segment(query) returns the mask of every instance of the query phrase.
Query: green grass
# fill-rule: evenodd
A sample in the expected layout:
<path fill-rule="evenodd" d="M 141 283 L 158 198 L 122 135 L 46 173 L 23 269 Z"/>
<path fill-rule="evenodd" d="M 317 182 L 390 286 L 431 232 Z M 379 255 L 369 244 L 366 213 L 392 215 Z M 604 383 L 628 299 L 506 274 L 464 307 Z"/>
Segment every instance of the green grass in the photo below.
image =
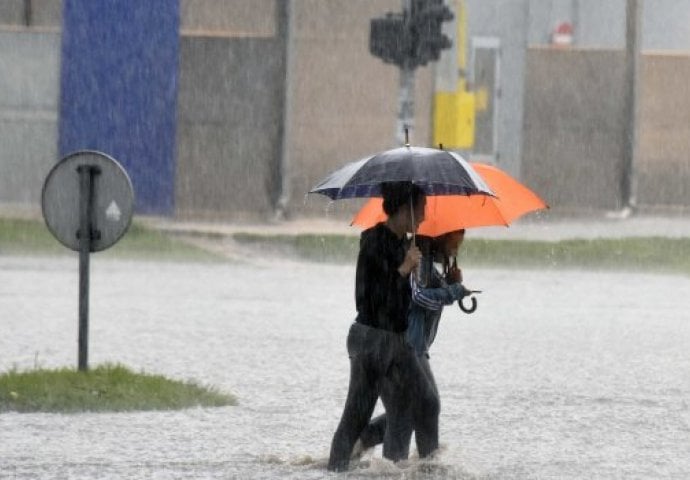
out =
<path fill-rule="evenodd" d="M 462 266 L 553 268 L 580 268 L 591 269 L 636 270 L 677 273 L 690 275 L 690 238 L 642 237 L 633 237 L 618 239 L 577 239 L 552 242 L 544 241 L 468 239 L 463 243 L 458 261 Z M 357 237 L 341 235 L 263 235 L 239 233 L 234 235 L 236 241 L 247 244 L 254 244 L 262 250 L 288 251 L 306 260 L 345 263 L 356 262 L 359 241 Z"/>
<path fill-rule="evenodd" d="M 459 257 L 459 262 L 472 265 L 514 267 L 571 268 L 629 270 L 636 270 L 679 273 L 690 275 L 690 238 L 642 237 L 616 239 L 576 239 L 553 242 L 537 241 L 519 241 L 474 239 L 466 241 Z"/>
<path fill-rule="evenodd" d="M 169 234 L 145 227 L 137 223 L 133 223 L 121 240 L 109 249 L 102 252 L 104 256 L 123 257 L 138 259 L 166 260 L 215 261 L 223 260 L 222 256 L 216 254 L 187 243 Z"/>
<path fill-rule="evenodd" d="M 223 257 L 184 242 L 170 235 L 143 226 L 135 222 L 130 227 L 121 240 L 111 247 L 103 251 L 94 253 L 100 258 L 123 258 L 183 261 L 218 261 Z M 0 254 L 68 254 L 73 251 L 65 247 L 55 239 L 42 220 L 0 218 Z"/>
<path fill-rule="evenodd" d="M 0 254 L 9 253 L 37 252 L 46 253 L 59 253 L 66 250 L 51 234 L 43 222 L 36 220 L 4 218 L 0 218 Z"/>
<path fill-rule="evenodd" d="M 236 233 L 232 236 L 236 242 L 255 247 L 260 251 L 269 252 L 276 252 L 291 255 L 296 255 L 301 258 L 312 261 L 346 263 L 356 261 L 359 243 L 358 237 L 345 235 L 329 234 L 322 235 L 314 234 L 284 235 L 267 235 L 248 233 Z"/>
<path fill-rule="evenodd" d="M 0 413 L 8 411 L 27 412 L 52 412 L 69 413 L 87 411 L 107 411 L 158 410 L 179 409 L 198 406 L 213 407 L 235 405 L 237 400 L 231 395 L 222 393 L 212 388 L 204 387 L 192 382 L 184 382 L 168 379 L 162 376 L 142 373 L 135 373 L 121 365 L 102 365 L 84 372 L 66 368 L 50 370 L 39 369 L 22 372 L 13 370 L 0 375 Z"/>
<path fill-rule="evenodd" d="M 636 270 L 677 273 L 690 275 L 690 238 L 632 237 L 619 239 L 575 239 L 552 242 L 546 241 L 466 239 L 458 259 L 463 266 L 558 268 L 570 268 Z M 359 240 L 355 235 L 320 234 L 274 235 L 237 233 L 232 236 L 236 242 L 252 247 L 259 253 L 271 253 L 319 262 L 356 263 Z M 100 258 L 123 258 L 163 260 L 218 261 L 224 257 L 185 242 L 171 235 L 134 223 L 122 239 L 110 249 L 97 253 Z M 55 254 L 71 252 L 55 240 L 41 220 L 0 219 L 0 253 Z"/>

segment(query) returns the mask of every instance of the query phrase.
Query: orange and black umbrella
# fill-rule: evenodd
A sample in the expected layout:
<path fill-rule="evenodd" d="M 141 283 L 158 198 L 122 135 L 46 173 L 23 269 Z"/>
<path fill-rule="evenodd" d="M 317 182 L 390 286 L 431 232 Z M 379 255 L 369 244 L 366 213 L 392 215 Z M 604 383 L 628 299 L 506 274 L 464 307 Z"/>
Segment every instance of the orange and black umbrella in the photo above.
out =
<path fill-rule="evenodd" d="M 549 206 L 531 190 L 497 167 L 479 163 L 470 164 L 494 193 L 495 197 L 484 195 L 477 196 L 455 195 L 428 196 L 425 211 L 425 220 L 420 225 L 417 234 L 435 237 L 451 231 L 473 227 L 507 225 L 524 214 L 547 208 Z M 352 220 L 352 224 L 366 229 L 386 220 L 386 215 L 382 209 L 382 198 L 372 198 L 362 207 Z"/>

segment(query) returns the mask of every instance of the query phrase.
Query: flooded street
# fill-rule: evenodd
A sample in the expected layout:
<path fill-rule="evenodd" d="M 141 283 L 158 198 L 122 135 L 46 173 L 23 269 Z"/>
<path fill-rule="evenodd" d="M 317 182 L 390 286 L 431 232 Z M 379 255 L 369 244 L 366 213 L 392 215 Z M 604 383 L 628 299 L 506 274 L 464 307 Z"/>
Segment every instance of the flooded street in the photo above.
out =
<path fill-rule="evenodd" d="M 155 263 L 102 260 L 97 255 L 92 259 L 89 363 L 120 362 L 133 369 L 212 385 L 239 397 L 236 407 L 108 414 L 0 414 L 0 478 L 157 478 L 239 478 L 243 479 L 394 478 L 690 478 L 690 416 L 690 278 L 681 276 L 604 272 L 465 269 L 465 285 L 484 290 L 477 313 L 467 316 L 453 306 L 446 309 L 430 357 L 441 395 L 441 454 L 431 462 L 411 461 L 399 467 L 382 460 L 380 447 L 345 475 L 325 472 L 331 438 L 341 414 L 350 374 L 344 340 L 354 315 L 354 262 L 346 266 L 260 259 L 253 263 L 203 264 Z M 0 257 L 0 369 L 76 366 L 77 338 L 78 265 L 76 257 L 50 258 Z"/>
<path fill-rule="evenodd" d="M 0 0 L 0 373 L 78 367 L 79 260 L 123 241 L 113 252 L 91 255 L 88 366 L 121 365 L 132 371 L 197 383 L 236 397 L 237 406 L 177 410 L 66 414 L 5 412 L 1 409 L 36 395 L 18 386 L 0 387 L 0 479 L 188 479 L 492 479 L 655 479 L 690 480 L 690 11 L 690 0 L 401 0 L 157 0 Z M 327 472 L 331 442 L 345 405 L 350 377 L 346 339 L 355 315 L 355 251 L 363 252 L 357 289 L 366 320 L 381 330 L 400 331 L 409 293 L 398 277 L 419 268 L 421 253 L 448 266 L 466 232 L 478 240 L 459 254 L 477 267 L 463 268 L 464 287 L 482 292 L 474 315 L 447 306 L 429 355 L 441 400 L 439 452 L 420 461 L 413 442 L 411 459 L 395 464 L 383 459 L 380 445 L 352 462 L 349 472 Z M 384 378 L 391 386 L 390 412 L 409 403 L 396 384 L 409 389 L 415 405 L 429 405 L 430 443 L 436 448 L 436 402 L 420 369 L 407 376 L 364 357 L 353 370 L 353 386 Z M 362 334 L 362 352 L 402 364 L 390 341 Z M 112 389 L 68 384 L 67 391 L 93 400 Z M 544 265 L 544 269 L 510 269 L 512 265 Z M 446 268 L 446 279 L 458 279 L 456 268 Z M 363 395 L 348 403 L 362 409 Z M 128 396 L 140 388 L 127 381 Z M 361 234 L 385 219 L 386 226 Z"/>

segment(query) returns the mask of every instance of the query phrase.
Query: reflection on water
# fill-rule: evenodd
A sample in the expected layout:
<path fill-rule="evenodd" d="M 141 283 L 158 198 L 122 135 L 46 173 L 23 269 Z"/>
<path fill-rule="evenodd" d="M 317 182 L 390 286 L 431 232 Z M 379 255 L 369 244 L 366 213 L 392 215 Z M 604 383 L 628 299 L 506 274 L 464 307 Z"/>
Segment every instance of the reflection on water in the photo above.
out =
<path fill-rule="evenodd" d="M 111 414 L 0 414 L 0 477 L 19 478 L 399 478 L 689 478 L 690 468 L 687 451 L 690 440 L 690 318 L 687 313 L 690 279 L 683 277 L 609 273 L 465 270 L 467 286 L 484 290 L 477 313 L 465 316 L 455 306 L 446 309 L 431 359 L 442 397 L 441 428 L 442 451 L 435 460 L 393 465 L 381 458 L 380 447 L 367 455 L 346 474 L 328 474 L 324 468 L 332 435 L 344 404 L 348 378 L 345 336 L 353 314 L 353 267 L 282 262 L 226 265 L 163 264 L 107 261 L 94 257 L 92 264 L 90 363 L 121 362 L 134 369 L 211 384 L 239 396 L 239 407 Z M 77 259 L 37 259 L 0 257 L 1 312 L 0 369 L 77 365 Z"/>

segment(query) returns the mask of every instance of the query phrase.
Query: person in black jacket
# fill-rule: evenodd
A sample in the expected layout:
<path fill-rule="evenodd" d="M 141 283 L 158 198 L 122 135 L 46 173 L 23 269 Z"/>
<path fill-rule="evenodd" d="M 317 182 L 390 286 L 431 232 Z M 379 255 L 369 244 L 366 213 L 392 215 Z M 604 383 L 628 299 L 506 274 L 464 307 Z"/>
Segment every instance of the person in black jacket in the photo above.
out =
<path fill-rule="evenodd" d="M 412 300 L 408 314 L 408 328 L 406 334 L 406 339 L 410 347 L 414 349 L 419 367 L 424 372 L 424 376 L 411 382 L 413 401 L 409 405 L 413 412 L 409 415 L 410 423 L 403 439 L 410 439 L 413 429 L 417 430 L 416 438 L 418 451 L 421 457 L 429 455 L 438 448 L 438 415 L 440 411 L 440 399 L 429 361 L 429 349 L 435 338 L 443 307 L 460 300 L 471 292 L 462 285 L 462 274 L 454 262 L 458 249 L 464 238 L 465 230 L 456 230 L 437 237 L 429 237 L 417 236 L 416 240 L 423 254 L 420 267 L 421 275 L 412 282 Z M 386 412 L 371 420 L 367 427 L 363 430 L 353 450 L 353 459 L 361 456 L 365 451 L 383 443 L 386 429 Z M 435 262 L 441 266 L 441 272 L 434 267 Z M 409 368 L 413 373 L 416 368 Z"/>
<path fill-rule="evenodd" d="M 425 194 L 419 187 L 409 182 L 382 183 L 383 208 L 389 219 L 361 233 L 356 272 L 355 293 L 357 316 L 348 333 L 347 346 L 350 362 L 350 378 L 347 397 L 342 416 L 332 441 L 328 469 L 338 471 L 347 470 L 354 444 L 370 420 L 378 397 L 382 399 L 387 415 L 384 437 L 383 456 L 394 461 L 407 458 L 409 450 L 409 438 L 406 434 L 410 423 L 409 416 L 412 391 L 411 382 L 419 373 L 413 368 L 416 363 L 413 351 L 406 343 L 407 317 L 411 297 L 410 274 L 420 263 L 421 251 L 407 242 L 407 233 L 414 232 L 424 218 Z"/>

